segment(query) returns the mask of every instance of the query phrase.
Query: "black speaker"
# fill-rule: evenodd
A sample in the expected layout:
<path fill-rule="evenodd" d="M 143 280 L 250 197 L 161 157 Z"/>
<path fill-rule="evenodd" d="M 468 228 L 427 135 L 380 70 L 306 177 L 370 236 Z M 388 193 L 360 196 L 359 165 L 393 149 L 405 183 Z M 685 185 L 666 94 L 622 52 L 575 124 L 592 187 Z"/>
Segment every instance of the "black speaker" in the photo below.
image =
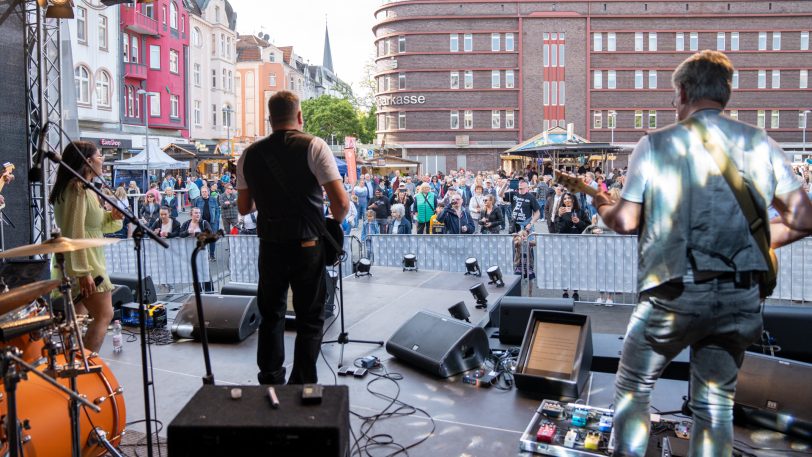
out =
<path fill-rule="evenodd" d="M 521 345 L 527 326 L 532 310 L 546 310 L 572 312 L 574 305 L 574 300 L 571 298 L 539 298 L 516 296 L 505 296 L 500 300 L 499 307 L 499 339 L 501 343 L 512 345 Z"/>
<path fill-rule="evenodd" d="M 812 308 L 801 306 L 784 306 L 766 305 L 763 310 L 764 337 L 760 344 L 777 346 L 776 354 L 782 358 L 812 363 L 812 344 L 809 344 L 808 335 L 809 330 L 812 326 Z M 761 347 L 752 345 L 749 350 L 755 352 L 762 352 Z"/>
<path fill-rule="evenodd" d="M 168 426 L 168 452 L 171 457 L 258 455 L 289 456 L 325 456 L 344 457 L 349 452 L 349 395 L 347 386 L 324 386 L 321 404 L 303 405 L 301 399 L 302 385 L 274 386 L 280 406 L 273 409 L 267 393 L 267 386 L 240 386 L 241 398 L 233 399 L 231 393 L 236 387 L 203 385 Z"/>
<path fill-rule="evenodd" d="M 799 436 L 808 440 L 812 437 L 812 380 L 812 364 L 746 351 L 743 363 L 739 371 L 735 397 L 734 415 L 737 422 L 748 422 L 766 428 Z"/>
<path fill-rule="evenodd" d="M 219 295 L 201 295 L 201 301 L 205 317 L 208 337 L 210 341 L 231 342 L 239 342 L 245 339 L 258 329 L 261 318 L 256 302 L 256 297 Z M 200 339 L 200 336 L 195 298 L 193 294 L 188 296 L 172 325 L 172 332 L 176 337 Z"/>
<path fill-rule="evenodd" d="M 113 285 L 129 287 L 132 293 L 132 298 L 127 302 L 137 302 L 137 294 L 138 280 L 135 274 L 116 273 L 114 274 L 109 274 L 110 281 Z M 145 276 L 143 284 L 144 302 L 148 304 L 156 303 L 157 299 L 157 292 L 154 284 L 150 276 Z"/>
<path fill-rule="evenodd" d="M 386 343 L 387 352 L 418 368 L 440 377 L 448 377 L 480 366 L 489 352 L 489 343 L 484 329 L 452 318 L 424 311 L 420 311 L 398 329 Z"/>

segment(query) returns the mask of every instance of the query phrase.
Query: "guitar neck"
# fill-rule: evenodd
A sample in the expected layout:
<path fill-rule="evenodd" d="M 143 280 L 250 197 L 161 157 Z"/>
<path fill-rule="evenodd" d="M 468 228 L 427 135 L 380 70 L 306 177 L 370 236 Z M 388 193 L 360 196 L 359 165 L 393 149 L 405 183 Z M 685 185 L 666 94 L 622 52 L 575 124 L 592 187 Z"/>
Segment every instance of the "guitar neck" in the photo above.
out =
<path fill-rule="evenodd" d="M 598 193 L 598 190 L 586 185 L 582 180 L 577 177 L 566 174 L 556 170 L 555 173 L 555 182 L 561 184 L 572 192 L 581 192 L 593 197 Z"/>

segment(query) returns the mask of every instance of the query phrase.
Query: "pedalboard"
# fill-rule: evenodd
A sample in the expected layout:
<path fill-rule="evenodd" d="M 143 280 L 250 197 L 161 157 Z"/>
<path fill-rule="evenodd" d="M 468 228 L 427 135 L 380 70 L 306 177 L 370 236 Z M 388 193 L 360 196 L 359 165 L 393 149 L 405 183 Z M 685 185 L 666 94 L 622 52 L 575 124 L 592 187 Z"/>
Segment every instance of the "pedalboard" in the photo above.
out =
<path fill-rule="evenodd" d="M 165 328 L 167 324 L 167 311 L 165 303 L 157 303 L 145 305 L 146 317 L 146 329 Z M 129 326 L 140 326 L 140 318 L 139 305 L 135 303 L 122 304 L 121 313 L 121 324 Z"/>
<path fill-rule="evenodd" d="M 563 403 L 552 400 L 543 400 L 520 440 L 520 450 L 543 455 L 564 456 L 607 456 L 611 454 L 614 410 L 575 403 Z"/>

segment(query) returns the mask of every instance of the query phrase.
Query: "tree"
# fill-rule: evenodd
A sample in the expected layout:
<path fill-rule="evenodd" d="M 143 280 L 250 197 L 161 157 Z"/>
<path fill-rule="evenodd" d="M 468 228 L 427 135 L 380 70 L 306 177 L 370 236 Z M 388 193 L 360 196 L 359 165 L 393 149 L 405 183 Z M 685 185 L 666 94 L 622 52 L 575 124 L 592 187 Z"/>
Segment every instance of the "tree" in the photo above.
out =
<path fill-rule="evenodd" d="M 357 112 L 348 100 L 328 95 L 323 95 L 317 98 L 303 101 L 301 105 L 304 123 L 304 130 L 308 133 L 322 138 L 330 143 L 332 135 L 334 141 L 343 142 L 344 136 L 352 136 L 357 137 L 362 133 L 363 129 Z"/>
<path fill-rule="evenodd" d="M 376 108 L 373 104 L 368 113 L 361 113 L 360 117 L 361 117 L 362 132 L 359 139 L 362 144 L 369 144 L 373 143 L 376 136 L 377 125 Z"/>

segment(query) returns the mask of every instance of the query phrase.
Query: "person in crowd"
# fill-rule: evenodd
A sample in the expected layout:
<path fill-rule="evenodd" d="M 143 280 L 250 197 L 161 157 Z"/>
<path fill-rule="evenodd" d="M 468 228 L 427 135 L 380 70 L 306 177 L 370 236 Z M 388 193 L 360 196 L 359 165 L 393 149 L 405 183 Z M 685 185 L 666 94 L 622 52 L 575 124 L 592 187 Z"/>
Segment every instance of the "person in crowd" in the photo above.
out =
<path fill-rule="evenodd" d="M 166 174 L 163 179 L 160 187 L 163 192 L 167 189 L 173 189 L 174 187 L 174 177 L 170 174 Z"/>
<path fill-rule="evenodd" d="M 178 174 L 175 179 L 175 183 L 173 187 L 175 191 L 182 190 L 180 189 L 185 189 L 186 185 L 185 186 L 185 181 L 182 175 Z"/>
<path fill-rule="evenodd" d="M 466 183 L 466 179 L 464 177 L 456 180 L 456 189 L 463 199 L 463 205 L 467 208 L 469 204 L 473 194 L 471 187 Z"/>
<path fill-rule="evenodd" d="M 392 218 L 391 233 L 394 234 L 412 234 L 412 224 L 406 216 L 406 207 L 400 203 L 395 203 L 391 208 L 393 220 Z"/>
<path fill-rule="evenodd" d="M 608 189 L 606 182 L 606 178 L 602 175 L 600 175 L 596 177 L 597 186 L 598 190 L 606 192 Z"/>
<path fill-rule="evenodd" d="M 474 222 L 475 226 L 479 226 L 481 214 L 484 210 L 486 197 L 484 193 L 483 185 L 474 183 L 474 192 L 468 204 L 469 214 Z"/>
<path fill-rule="evenodd" d="M 409 195 L 414 195 L 416 191 L 416 185 L 413 181 L 412 177 L 410 176 L 406 176 L 405 181 L 406 186 L 407 190 L 409 193 Z"/>
<path fill-rule="evenodd" d="M 254 211 L 246 215 L 241 216 L 242 220 L 242 229 L 240 233 L 242 235 L 257 235 L 257 211 Z"/>
<path fill-rule="evenodd" d="M 440 221 L 436 218 L 442 213 L 445 208 L 445 205 L 441 200 L 437 202 L 437 207 L 435 210 L 435 214 L 431 216 L 429 224 L 430 234 L 441 234 L 445 233 L 445 226 L 442 221 Z"/>
<path fill-rule="evenodd" d="M 577 198 L 571 193 L 565 193 L 561 200 L 561 204 L 558 210 L 558 217 L 556 223 L 557 233 L 568 234 L 578 234 L 582 233 L 589 223 L 590 217 L 586 211 L 581 209 Z"/>
<path fill-rule="evenodd" d="M 733 454 L 733 410 L 737 376 L 746 348 L 762 335 L 762 301 L 759 284 L 768 266 L 740 206 L 712 155 L 726 156 L 731 166 L 753 184 L 749 195 L 762 210 L 772 203 L 781 218 L 770 223 L 768 241 L 774 249 L 812 234 L 812 204 L 792 175 L 788 158 L 766 131 L 723 115 L 731 93 L 734 68 L 724 52 L 704 50 L 684 60 L 671 76 L 678 122 L 640 138 L 630 158 L 627 178 L 620 201 L 613 201 L 606 192 L 597 193 L 594 202 L 605 223 L 618 233 L 638 233 L 638 268 L 638 287 L 640 298 L 627 329 L 615 383 L 615 456 L 644 456 L 650 427 L 650 395 L 665 366 L 687 346 L 691 349 L 689 406 L 694 420 L 687 455 L 727 456 Z"/>
<path fill-rule="evenodd" d="M 91 189 L 86 189 L 68 170 L 66 166 L 81 173 L 85 179 L 90 180 L 93 176 L 101 174 L 104 160 L 100 151 L 94 144 L 84 141 L 74 141 L 67 145 L 62 154 L 63 165 L 59 166 L 56 179 L 48 200 L 53 206 L 56 225 L 61 228 L 61 235 L 72 239 L 101 238 L 107 233 L 114 233 L 121 229 L 123 215 L 115 208 L 105 211 L 98 198 Z M 107 274 L 105 257 L 103 248 L 97 247 L 65 253 L 65 274 L 76 279 L 72 292 L 74 295 L 81 292 L 85 298 L 76 307 L 76 312 L 80 314 L 88 313 L 92 318 L 83 340 L 85 348 L 92 352 L 98 352 L 104 340 L 108 325 L 113 318 L 113 308 L 111 292 L 114 288 Z M 61 272 L 54 268 L 51 276 L 55 279 L 61 277 Z M 98 276 L 102 281 L 97 287 L 94 280 Z"/>
<path fill-rule="evenodd" d="M 439 177 L 435 175 L 430 178 L 430 182 L 429 183 L 431 187 L 431 191 L 435 194 L 436 197 L 442 197 L 442 187 L 443 187 L 440 182 Z"/>
<path fill-rule="evenodd" d="M 159 219 L 160 204 L 156 200 L 154 193 L 150 192 L 145 195 L 145 201 L 139 210 L 139 217 L 144 225 L 147 227 L 151 227 L 154 222 Z"/>
<path fill-rule="evenodd" d="M 368 205 L 368 209 L 374 210 L 376 218 L 382 234 L 386 234 L 389 233 L 389 220 L 391 213 L 391 207 L 389 199 L 384 194 L 384 190 L 380 188 L 375 189 L 373 198 Z"/>
<path fill-rule="evenodd" d="M 198 199 L 200 198 L 201 191 L 201 187 L 197 185 L 196 181 L 190 177 L 186 184 L 187 196 L 189 200 L 189 205 L 195 207 Z"/>
<path fill-rule="evenodd" d="M 130 180 L 126 191 L 128 196 L 129 202 L 129 207 L 133 209 L 137 208 L 136 202 L 139 198 L 139 195 L 141 192 L 134 180 Z"/>
<path fill-rule="evenodd" d="M 350 203 L 348 207 L 348 211 L 346 216 L 342 222 L 342 228 L 345 235 L 350 235 L 352 229 L 356 226 L 356 222 L 358 218 L 357 207 L 353 200 L 358 198 L 353 194 L 350 198 Z"/>
<path fill-rule="evenodd" d="M 177 198 L 175 194 L 174 188 L 171 187 L 164 190 L 164 195 L 160 201 L 160 204 L 162 207 L 166 207 L 170 209 L 170 217 L 174 218 L 178 218 L 178 211 Z"/>
<path fill-rule="evenodd" d="M 219 205 L 221 209 L 223 228 L 226 234 L 230 234 L 233 227 L 237 227 L 238 223 L 237 193 L 230 182 L 225 185 L 225 192 L 219 196 Z"/>
<path fill-rule="evenodd" d="M 175 218 L 171 216 L 171 209 L 165 206 L 160 208 L 160 218 L 148 227 L 155 234 L 162 238 L 174 238 L 180 236 L 180 223 Z"/>
<path fill-rule="evenodd" d="M 374 195 L 374 191 L 367 184 L 367 180 L 365 175 L 361 175 L 356 184 L 352 189 L 352 194 L 356 197 L 357 201 L 357 221 L 359 221 L 363 218 L 363 214 L 368 206 L 370 198 Z"/>
<path fill-rule="evenodd" d="M 200 208 L 194 206 L 190 211 L 190 219 L 185 222 L 180 226 L 179 234 L 180 238 L 193 237 L 203 232 L 213 232 L 210 224 L 202 218 L 202 214 Z"/>
<path fill-rule="evenodd" d="M 493 195 L 488 195 L 485 199 L 484 205 L 479 222 L 482 228 L 480 233 L 491 234 L 499 234 L 504 224 L 504 220 L 502 212 L 496 205 L 496 197 Z"/>
<path fill-rule="evenodd" d="M 511 212 L 511 220 L 513 227 L 512 232 L 517 232 L 522 229 L 525 229 L 532 233 L 534 230 L 534 225 L 540 217 L 540 207 L 537 200 L 529 191 L 529 185 L 527 181 L 521 178 L 518 183 L 518 192 L 512 194 L 511 203 L 513 208 Z"/>
<path fill-rule="evenodd" d="M 561 207 L 562 199 L 565 193 L 564 186 L 557 184 L 553 186 L 553 194 L 548 197 L 545 206 L 545 211 L 544 220 L 545 218 L 548 229 L 548 233 L 558 233 L 557 223 L 559 219 L 559 210 Z"/>
<path fill-rule="evenodd" d="M 221 210 L 219 205 L 216 199 L 210 197 L 209 189 L 205 186 L 201 188 L 200 197 L 196 201 L 195 208 L 200 209 L 201 219 L 208 223 L 212 232 L 216 232 L 220 227 L 219 223 Z M 216 243 L 208 244 L 210 262 L 216 260 L 215 254 Z"/>
<path fill-rule="evenodd" d="M 364 244 L 367 255 L 371 257 L 372 250 L 372 243 L 370 235 L 376 235 L 381 233 L 380 226 L 376 218 L 376 214 L 374 210 L 368 210 L 366 213 L 366 218 L 362 225 L 361 235 L 361 239 Z"/>
<path fill-rule="evenodd" d="M 548 175 L 544 175 L 538 183 L 536 187 L 536 197 L 540 207 L 541 221 L 546 223 L 546 204 L 548 196 L 553 192 L 550 186 L 550 184 L 552 177 Z"/>
<path fill-rule="evenodd" d="M 582 208 L 589 216 L 591 219 L 591 215 L 596 213 L 596 210 L 592 203 L 593 197 L 592 197 L 585 193 L 581 193 L 581 197 Z M 584 183 L 588 186 L 598 191 L 599 187 L 598 183 L 596 180 L 596 175 L 592 172 L 586 172 L 583 177 Z"/>
<path fill-rule="evenodd" d="M 409 221 L 411 226 L 413 221 L 412 218 L 411 210 L 414 205 L 414 198 L 409 194 L 408 189 L 405 183 L 401 183 L 398 188 L 398 192 L 390 199 L 390 205 L 398 204 L 402 204 L 407 210 L 405 216 Z"/>
<path fill-rule="evenodd" d="M 488 195 L 493 195 L 493 196 L 498 198 L 498 191 L 494 185 L 494 180 L 491 178 L 486 178 L 485 177 L 484 182 L 483 194 L 487 196 Z"/>
<path fill-rule="evenodd" d="M 537 243 L 535 237 L 528 241 L 530 233 L 527 229 L 522 229 L 515 233 L 513 237 L 514 273 L 522 276 L 530 280 L 535 279 L 534 266 L 534 249 Z"/>
<path fill-rule="evenodd" d="M 437 198 L 436 193 L 431 190 L 432 188 L 429 183 L 424 183 L 419 186 L 419 191 L 415 197 L 415 207 L 417 227 L 417 234 L 426 234 L 430 233 L 430 223 L 432 218 L 435 214 L 435 210 L 437 206 Z"/>
<path fill-rule="evenodd" d="M 445 208 L 436 219 L 445 225 L 445 229 L 444 233 L 451 234 L 474 234 L 476 226 L 467 210 L 463 205 L 463 199 L 460 194 L 454 193 L 450 199 L 450 205 Z"/>

